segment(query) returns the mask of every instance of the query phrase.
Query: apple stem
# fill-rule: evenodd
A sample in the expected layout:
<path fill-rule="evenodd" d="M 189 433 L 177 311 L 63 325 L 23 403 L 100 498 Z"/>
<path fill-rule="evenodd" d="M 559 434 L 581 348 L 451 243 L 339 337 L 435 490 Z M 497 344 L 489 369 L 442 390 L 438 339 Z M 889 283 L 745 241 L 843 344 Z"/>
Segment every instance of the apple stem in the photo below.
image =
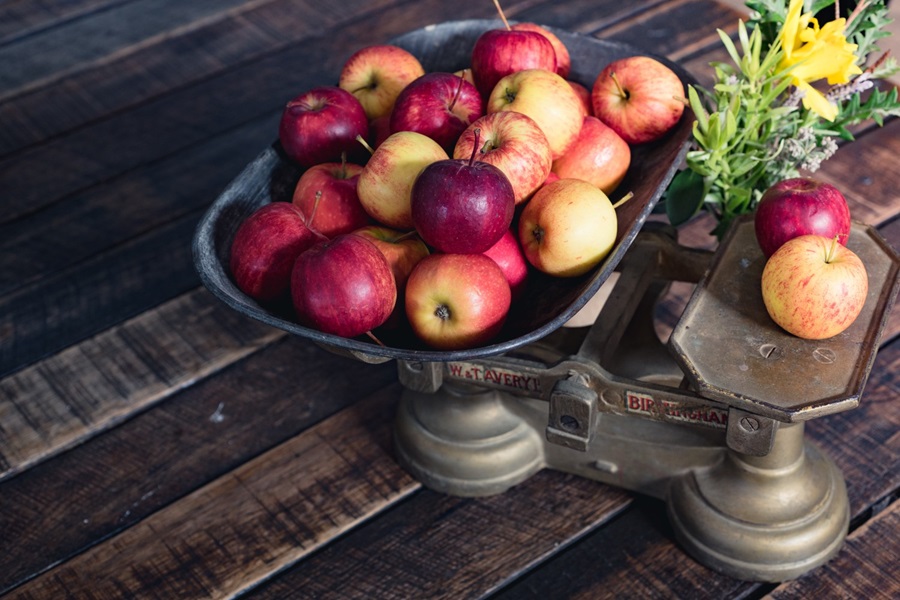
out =
<path fill-rule="evenodd" d="M 317 189 L 315 196 L 314 204 L 307 226 L 311 228 L 313 222 L 322 196 L 322 191 Z"/>
<path fill-rule="evenodd" d="M 374 154 L 375 151 L 371 146 L 361 135 L 357 135 L 356 140 L 361 144 L 368 150 L 370 154 Z"/>
<path fill-rule="evenodd" d="M 373 340 L 376 344 L 382 347 L 385 347 L 385 344 L 378 339 L 371 331 L 367 331 L 366 334 L 369 338 Z"/>
<path fill-rule="evenodd" d="M 825 261 L 828 265 L 831 263 L 834 257 L 835 250 L 839 240 L 839 233 L 833 237 L 832 242 L 826 254 Z"/>
<path fill-rule="evenodd" d="M 628 193 L 615 203 L 611 206 L 615 209 L 622 205 L 634 197 L 634 193 L 630 190 Z"/>
<path fill-rule="evenodd" d="M 512 30 L 505 16 L 501 6 L 498 0 L 493 0 L 495 6 L 503 23 L 507 30 Z"/>
<path fill-rule="evenodd" d="M 624 90 L 619 81 L 615 72 L 611 72 L 610 76 L 614 83 L 617 89 L 619 95 L 624 99 L 628 100 L 628 93 Z"/>
<path fill-rule="evenodd" d="M 447 110 L 452 111 L 461 94 L 461 92 L 464 82 L 464 77 L 460 76 L 459 79 L 459 84 L 453 98 Z"/>
<path fill-rule="evenodd" d="M 473 134 L 474 132 L 474 140 L 473 147 L 469 162 L 470 167 L 474 164 L 476 152 L 478 151 L 479 147 L 481 128 L 475 128 Z"/>

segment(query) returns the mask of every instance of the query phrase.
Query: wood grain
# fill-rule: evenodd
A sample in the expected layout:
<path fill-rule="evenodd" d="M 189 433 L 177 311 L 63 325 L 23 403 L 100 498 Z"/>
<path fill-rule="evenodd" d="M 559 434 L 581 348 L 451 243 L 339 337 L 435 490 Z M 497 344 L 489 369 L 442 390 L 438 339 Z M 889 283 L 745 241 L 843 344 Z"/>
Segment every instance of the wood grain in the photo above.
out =
<path fill-rule="evenodd" d="M 214 481 L 139 522 L 127 530 L 12 591 L 8 598 L 92 597 L 113 598 L 153 597 L 168 598 L 231 597 L 277 572 L 419 487 L 390 457 L 390 424 L 398 387 L 390 387 L 317 426 L 230 471 Z"/>
<path fill-rule="evenodd" d="M 783 584 L 771 592 L 766 598 L 781 600 L 800 598 L 859 598 L 892 600 L 900 596 L 900 571 L 897 560 L 900 550 L 900 503 L 895 502 L 849 536 L 841 553 L 824 567 L 794 581 Z"/>
<path fill-rule="evenodd" d="M 130 0 L 45 0 L 38 3 L 28 0 L 7 0 L 0 5 L 0 44 L 5 44 L 15 40 L 78 18 L 86 18 L 92 13 L 106 9 Z"/>
<path fill-rule="evenodd" d="M 359 486 L 353 479 L 380 481 L 377 469 L 369 477 L 365 465 L 343 461 L 355 449 L 370 427 L 386 427 L 398 392 L 394 364 L 368 365 L 350 361 L 297 338 L 282 338 L 275 343 L 155 405 L 152 410 L 134 414 L 126 422 L 0 484 L 0 590 L 7 589 L 121 531 L 238 467 L 262 474 L 274 465 L 258 462 L 246 467 L 240 466 L 379 389 L 383 391 L 360 410 L 372 423 L 347 424 L 357 417 L 340 416 L 332 429 L 309 431 L 300 447 L 294 442 L 290 462 L 277 477 L 285 478 L 285 485 L 308 470 L 330 474 L 309 494 L 329 496 L 335 501 L 329 511 L 349 510 L 345 520 L 358 517 L 359 509 L 342 495 Z M 243 507 L 234 505 L 221 508 L 241 528 Z M 192 508 L 198 511 L 195 524 L 206 526 L 201 508 Z M 253 523 L 248 520 L 245 534 L 253 538 Z M 384 476 L 388 486 L 403 478 Z M 335 450 L 325 458 L 323 453 L 332 442 Z M 322 450 L 306 448 L 321 443 Z"/>
<path fill-rule="evenodd" d="M 204 290 L 196 290 L 140 315 L 0 381 L 0 481 L 83 441 L 208 375 L 252 353 L 282 336 L 283 332 L 240 316 Z"/>

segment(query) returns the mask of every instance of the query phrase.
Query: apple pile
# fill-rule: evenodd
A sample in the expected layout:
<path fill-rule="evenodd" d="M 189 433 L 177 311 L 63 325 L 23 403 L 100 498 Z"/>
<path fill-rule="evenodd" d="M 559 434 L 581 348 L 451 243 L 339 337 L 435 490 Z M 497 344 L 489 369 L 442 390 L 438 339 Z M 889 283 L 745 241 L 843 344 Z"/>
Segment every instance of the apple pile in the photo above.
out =
<path fill-rule="evenodd" d="M 289 202 L 277 200 L 253 213 L 238 228 L 230 254 L 230 270 L 238 288 L 262 304 L 289 297 L 299 323 L 327 333 L 351 337 L 405 327 L 427 346 L 443 350 L 472 348 L 490 341 L 501 329 L 512 304 L 522 295 L 532 268 L 555 277 L 576 277 L 598 265 L 610 253 L 617 235 L 616 209 L 609 199 L 629 170 L 633 145 L 659 140 L 679 121 L 683 110 L 684 85 L 676 74 L 657 60 L 639 55 L 619 60 L 605 67 L 590 89 L 570 79 L 571 57 L 561 40 L 546 28 L 532 23 L 507 24 L 481 34 L 472 48 L 470 67 L 454 72 L 426 72 L 416 56 L 395 45 L 375 45 L 362 48 L 346 60 L 336 86 L 320 86 L 302 93 L 286 104 L 279 126 L 279 142 L 288 158 L 304 168 Z"/>
<path fill-rule="evenodd" d="M 768 313 L 775 323 L 797 337 L 814 340 L 830 338 L 841 333 L 855 321 L 864 306 L 868 291 L 867 272 L 861 259 L 846 246 L 851 227 L 849 208 L 843 194 L 832 185 L 808 178 L 798 177 L 781 181 L 766 190 L 759 202 L 754 218 L 755 235 L 766 260 L 761 281 L 762 297 Z"/>

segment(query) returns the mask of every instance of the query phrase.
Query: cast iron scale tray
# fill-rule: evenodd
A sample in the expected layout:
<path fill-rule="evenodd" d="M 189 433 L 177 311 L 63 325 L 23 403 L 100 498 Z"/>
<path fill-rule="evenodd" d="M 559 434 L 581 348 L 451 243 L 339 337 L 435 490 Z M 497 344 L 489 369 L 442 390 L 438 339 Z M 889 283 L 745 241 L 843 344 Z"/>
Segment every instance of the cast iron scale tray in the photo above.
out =
<path fill-rule="evenodd" d="M 386 346 L 378 346 L 365 336 L 349 339 L 325 333 L 297 324 L 289 307 L 261 306 L 236 288 L 228 270 L 228 256 L 233 237 L 240 223 L 260 206 L 273 201 L 290 201 L 294 187 L 302 171 L 283 154 L 277 142 L 260 154 L 224 191 L 207 212 L 198 227 L 193 246 L 196 267 L 205 286 L 224 302 L 236 310 L 260 321 L 314 341 L 332 350 L 370 362 L 394 359 L 414 361 L 445 361 L 498 355 L 542 338 L 560 327 L 581 309 L 614 271 L 670 182 L 688 148 L 693 119 L 688 109 L 681 120 L 662 140 L 633 148 L 631 165 L 624 179 L 611 199 L 615 201 L 630 190 L 635 196 L 618 209 L 618 234 L 612 251 L 602 263 L 585 275 L 570 279 L 554 278 L 532 270 L 526 291 L 512 306 L 503 331 L 489 345 L 458 351 L 437 351 L 429 349 L 408 334 L 397 339 L 383 337 Z M 419 58 L 426 72 L 439 71 L 453 72 L 468 67 L 472 46 L 483 31 L 504 26 L 499 20 L 465 20 L 428 26 L 397 37 L 389 42 L 407 49 Z M 611 42 L 550 28 L 566 45 L 572 57 L 571 79 L 591 88 L 599 72 L 614 59 L 641 54 L 652 56 L 672 68 L 686 84 L 695 81 L 683 68 L 663 57 L 653 55 L 626 44 Z"/>

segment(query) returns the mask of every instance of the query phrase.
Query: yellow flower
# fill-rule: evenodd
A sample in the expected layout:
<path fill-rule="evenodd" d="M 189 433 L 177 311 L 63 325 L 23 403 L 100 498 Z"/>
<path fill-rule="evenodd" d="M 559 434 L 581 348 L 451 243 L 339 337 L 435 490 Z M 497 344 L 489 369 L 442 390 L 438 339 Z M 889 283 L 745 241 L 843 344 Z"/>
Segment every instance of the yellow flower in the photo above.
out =
<path fill-rule="evenodd" d="M 784 56 L 779 66 L 779 71 L 793 67 L 789 73 L 793 84 L 804 92 L 803 105 L 829 121 L 833 121 L 839 109 L 810 84 L 824 78 L 830 84 L 847 83 L 852 76 L 863 72 L 856 64 L 857 58 L 854 53 L 858 45 L 848 43 L 843 34 L 846 19 L 842 18 L 829 22 L 820 29 L 818 22 L 811 13 L 801 14 L 804 0 L 791 0 L 786 20 L 781 32 L 781 39 Z"/>

